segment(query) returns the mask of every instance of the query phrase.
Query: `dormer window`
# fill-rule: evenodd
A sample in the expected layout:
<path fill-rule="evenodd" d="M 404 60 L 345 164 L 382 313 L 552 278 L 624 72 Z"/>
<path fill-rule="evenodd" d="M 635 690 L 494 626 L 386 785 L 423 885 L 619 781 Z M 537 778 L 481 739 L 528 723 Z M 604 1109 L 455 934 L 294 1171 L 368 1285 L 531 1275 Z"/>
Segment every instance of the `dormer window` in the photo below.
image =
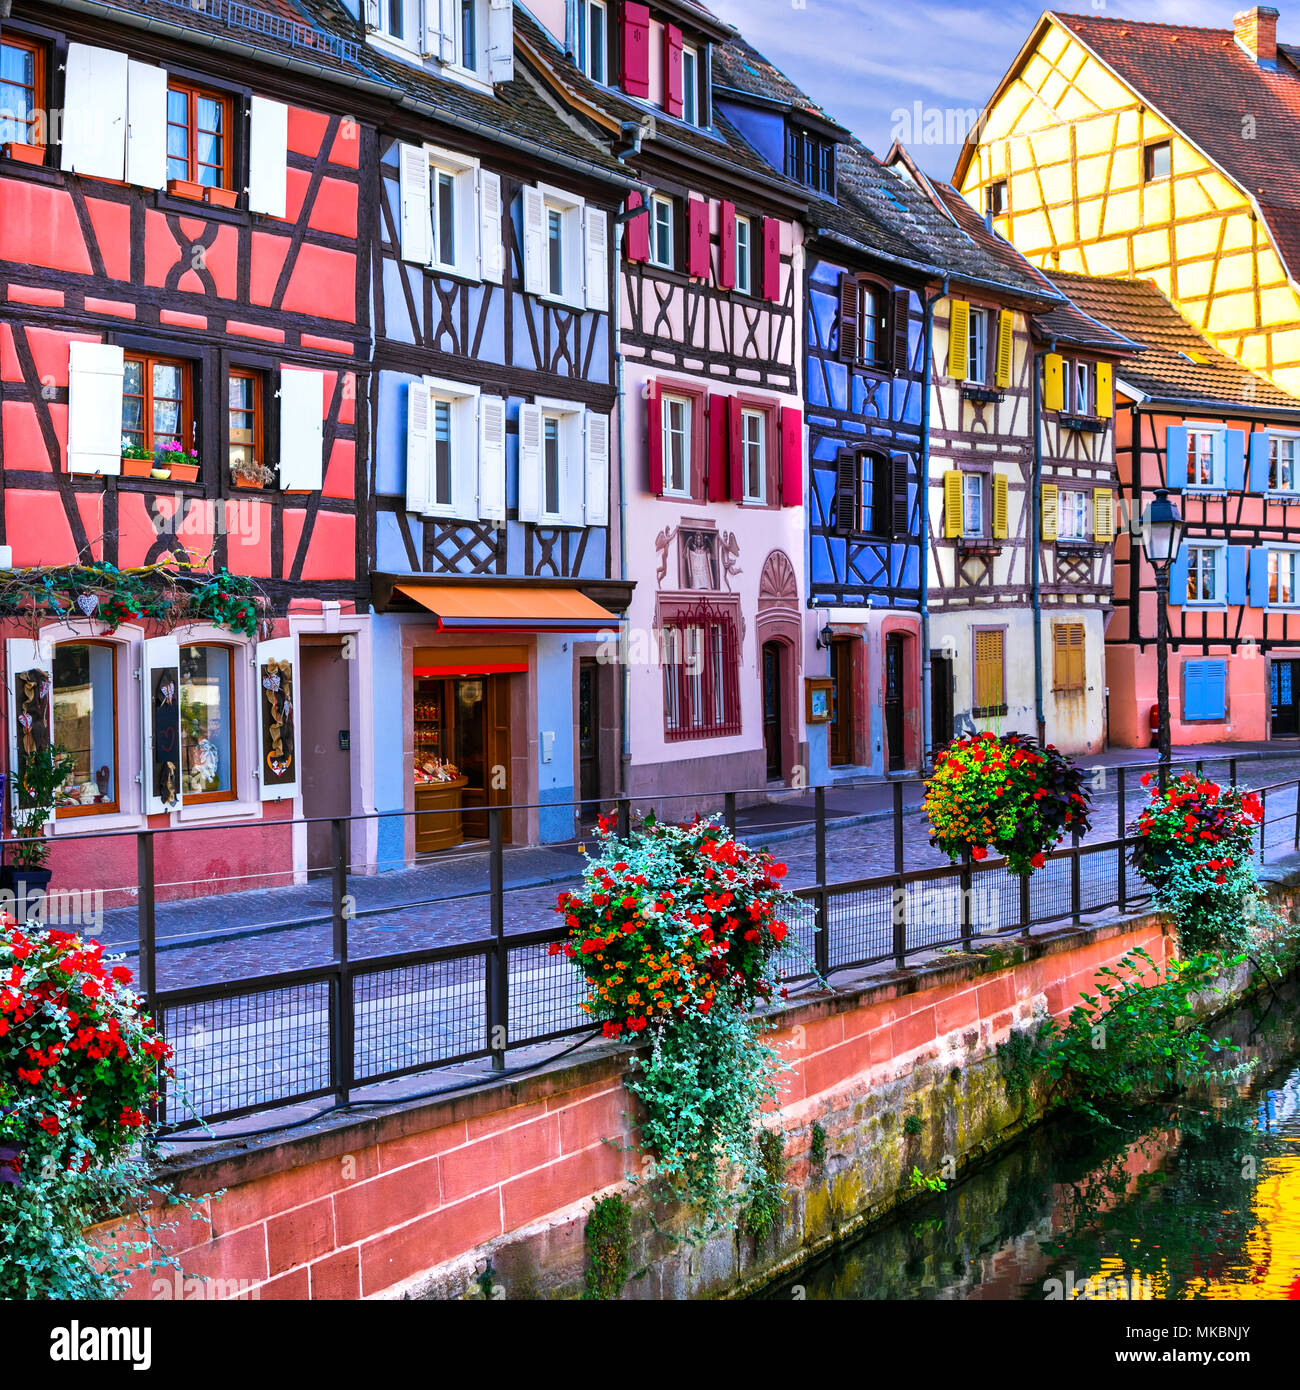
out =
<path fill-rule="evenodd" d="M 832 194 L 834 190 L 834 146 L 832 142 L 817 137 L 804 130 L 788 128 L 786 138 L 786 176 L 815 191 Z"/>
<path fill-rule="evenodd" d="M 607 60 L 608 42 L 607 9 L 604 0 L 579 0 L 577 20 L 577 58 L 579 68 L 595 82 L 604 84 L 607 80 Z"/>
<path fill-rule="evenodd" d="M 509 80 L 513 73 L 512 8 L 508 5 L 495 6 L 490 0 L 365 0 L 366 25 L 381 47 L 400 50 L 421 62 L 435 60 L 448 69 L 493 82 Z"/>

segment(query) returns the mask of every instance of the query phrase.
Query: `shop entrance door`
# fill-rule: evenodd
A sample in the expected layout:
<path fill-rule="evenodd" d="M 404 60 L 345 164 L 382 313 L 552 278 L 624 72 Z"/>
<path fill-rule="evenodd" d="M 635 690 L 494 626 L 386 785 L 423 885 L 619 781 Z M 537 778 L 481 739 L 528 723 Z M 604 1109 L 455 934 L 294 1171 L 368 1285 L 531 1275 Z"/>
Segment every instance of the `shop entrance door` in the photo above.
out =
<path fill-rule="evenodd" d="M 300 690 L 312 692 L 309 699 L 299 701 L 301 774 L 303 814 L 308 819 L 307 834 L 308 871 L 313 876 L 328 873 L 332 865 L 332 827 L 329 821 L 311 820 L 316 817 L 347 817 L 351 810 L 351 771 L 349 701 L 349 665 L 343 658 L 342 644 L 336 640 L 321 643 L 304 639 L 300 645 Z M 349 860 L 349 822 L 344 821 L 344 850 Z"/>
<path fill-rule="evenodd" d="M 1271 736 L 1275 738 L 1287 738 L 1300 736 L 1300 661 L 1293 659 L 1273 659 L 1270 664 Z"/>
<path fill-rule="evenodd" d="M 931 732 L 932 746 L 935 751 L 945 748 L 954 739 L 954 694 L 955 682 L 952 656 L 931 652 Z"/>
<path fill-rule="evenodd" d="M 585 802 L 596 800 L 600 795 L 601 784 L 599 755 L 600 739 L 600 722 L 598 666 L 594 659 L 581 659 L 579 667 L 578 725 L 580 799 Z M 584 820 L 590 812 L 584 807 Z"/>
<path fill-rule="evenodd" d="M 829 733 L 829 761 L 832 766 L 847 766 L 853 764 L 853 740 L 854 704 L 853 693 L 853 638 L 836 638 L 831 641 L 832 717 Z"/>

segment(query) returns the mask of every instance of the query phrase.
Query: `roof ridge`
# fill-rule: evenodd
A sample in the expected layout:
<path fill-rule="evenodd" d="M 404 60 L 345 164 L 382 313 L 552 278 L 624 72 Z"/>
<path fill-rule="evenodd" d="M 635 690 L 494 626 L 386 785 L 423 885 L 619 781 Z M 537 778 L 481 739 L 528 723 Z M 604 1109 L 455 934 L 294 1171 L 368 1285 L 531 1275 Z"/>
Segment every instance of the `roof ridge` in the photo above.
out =
<path fill-rule="evenodd" d="M 1051 17 L 1063 20 L 1077 20 L 1087 23 L 1103 24 L 1109 26 L 1135 26 L 1152 29 L 1173 30 L 1181 30 L 1198 33 L 1215 34 L 1230 38 L 1234 37 L 1236 31 L 1219 27 L 1172 23 L 1165 21 L 1130 19 L 1122 16 L 1081 14 L 1061 11 L 1047 11 Z"/>

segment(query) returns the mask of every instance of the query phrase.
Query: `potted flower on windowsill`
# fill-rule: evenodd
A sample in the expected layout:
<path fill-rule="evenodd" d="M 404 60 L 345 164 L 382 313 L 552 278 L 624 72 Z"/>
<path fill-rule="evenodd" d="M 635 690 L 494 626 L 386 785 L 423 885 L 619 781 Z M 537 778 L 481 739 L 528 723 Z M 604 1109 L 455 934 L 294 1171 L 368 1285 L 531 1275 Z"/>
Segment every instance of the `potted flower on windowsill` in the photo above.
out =
<path fill-rule="evenodd" d="M 9 141 L 3 147 L 3 152 L 6 158 L 32 165 L 44 165 L 46 157 L 46 146 L 42 144 L 36 144 L 18 141 Z"/>
<path fill-rule="evenodd" d="M 40 897 L 48 888 L 52 872 L 47 866 L 50 852 L 50 842 L 43 837 L 44 828 L 53 817 L 59 793 L 74 771 L 75 761 L 72 754 L 58 744 L 36 748 L 25 755 L 18 783 L 18 804 L 11 812 L 12 833 L 8 864 L 0 865 L 0 889 L 10 890 L 20 906 Z"/>
<path fill-rule="evenodd" d="M 275 474 L 273 469 L 254 460 L 231 460 L 231 480 L 237 488 L 260 489 L 268 486 L 274 482 Z"/>
<path fill-rule="evenodd" d="M 184 179 L 169 179 L 167 187 L 170 194 L 174 196 L 200 201 L 204 199 L 205 186 L 198 182 Z"/>
<path fill-rule="evenodd" d="M 155 466 L 153 452 L 143 446 L 130 443 L 124 438 L 121 451 L 122 467 L 122 475 L 129 477 L 150 477 Z"/>
<path fill-rule="evenodd" d="M 174 481 L 187 482 L 197 481 L 199 474 L 199 461 L 198 456 L 187 451 L 179 440 L 173 439 L 158 444 L 156 454 L 158 466 L 168 470 L 170 476 Z"/>

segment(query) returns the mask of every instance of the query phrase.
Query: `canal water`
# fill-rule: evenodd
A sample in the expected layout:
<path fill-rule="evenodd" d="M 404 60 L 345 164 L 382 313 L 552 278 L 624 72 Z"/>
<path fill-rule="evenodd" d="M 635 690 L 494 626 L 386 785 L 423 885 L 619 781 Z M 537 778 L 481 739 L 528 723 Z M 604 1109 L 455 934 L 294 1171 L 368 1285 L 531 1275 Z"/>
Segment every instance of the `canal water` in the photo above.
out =
<path fill-rule="evenodd" d="M 769 1299 L 986 1299 L 1126 1298 L 1182 1300 L 1300 1299 L 1300 991 L 1292 984 L 1238 1011 L 1215 1030 L 1241 1048 L 1233 1059 L 1250 1067 L 1235 1083 L 1218 1082 L 1203 1093 L 1125 1117 L 1122 1129 L 1109 1129 L 1056 1119 L 936 1198 L 909 1205 L 896 1216 L 759 1295 Z"/>

